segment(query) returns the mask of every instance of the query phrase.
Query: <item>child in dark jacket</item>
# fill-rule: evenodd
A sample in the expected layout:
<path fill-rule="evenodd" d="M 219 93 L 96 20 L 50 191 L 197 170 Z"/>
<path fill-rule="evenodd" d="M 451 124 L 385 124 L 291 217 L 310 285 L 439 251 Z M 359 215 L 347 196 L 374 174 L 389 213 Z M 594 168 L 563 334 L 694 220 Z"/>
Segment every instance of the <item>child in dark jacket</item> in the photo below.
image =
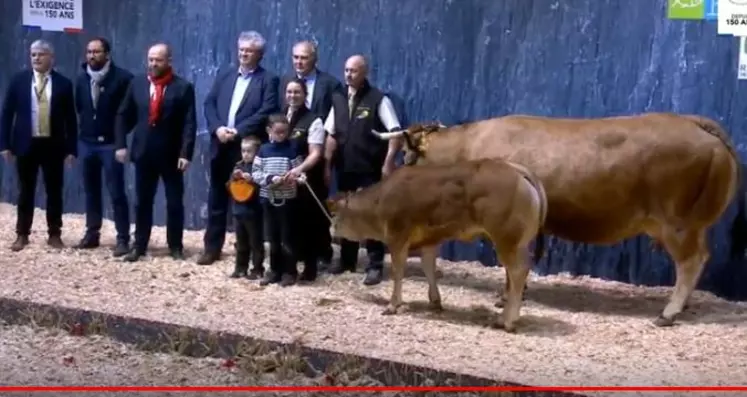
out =
<path fill-rule="evenodd" d="M 292 142 L 288 139 L 289 124 L 284 114 L 276 114 L 269 117 L 267 128 L 270 142 L 263 144 L 254 159 L 252 176 L 260 187 L 260 199 L 262 203 L 264 219 L 267 229 L 267 234 L 270 244 L 270 270 L 259 285 L 278 283 L 282 286 L 288 286 L 295 283 L 298 273 L 296 266 L 296 260 L 293 250 L 293 235 L 291 229 L 292 208 L 297 192 L 297 187 L 295 177 L 289 171 L 301 164 L 302 160 Z"/>
<path fill-rule="evenodd" d="M 255 191 L 251 198 L 245 202 L 239 202 L 233 200 L 234 225 L 236 240 L 236 257 L 234 273 L 229 276 L 233 278 L 245 277 L 252 280 L 256 280 L 262 278 L 264 271 L 263 263 L 265 258 L 263 214 L 259 194 L 259 187 L 252 177 L 253 162 L 260 143 L 259 139 L 251 136 L 242 140 L 241 145 L 242 160 L 236 164 L 232 174 L 232 178 L 242 178 L 254 184 Z M 250 257 L 252 264 L 252 269 L 248 272 Z"/>

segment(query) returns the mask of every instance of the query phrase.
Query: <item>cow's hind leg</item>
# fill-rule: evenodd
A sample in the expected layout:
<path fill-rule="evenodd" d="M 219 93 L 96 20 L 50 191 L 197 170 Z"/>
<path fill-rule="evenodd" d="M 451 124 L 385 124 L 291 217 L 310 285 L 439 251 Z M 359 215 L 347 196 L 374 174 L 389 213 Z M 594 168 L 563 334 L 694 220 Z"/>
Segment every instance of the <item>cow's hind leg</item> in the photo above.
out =
<path fill-rule="evenodd" d="M 677 231 L 669 229 L 663 229 L 661 239 L 662 243 L 671 256 L 676 266 L 676 282 L 670 300 L 660 315 L 654 322 L 658 326 L 669 326 L 674 325 L 675 317 L 684 310 L 689 298 L 696 286 L 706 262 L 710 256 L 706 238 L 706 233 L 705 229 L 695 230 L 685 230 Z"/>
<path fill-rule="evenodd" d="M 441 302 L 441 297 L 437 283 L 436 272 L 436 263 L 438 246 L 431 247 L 425 247 L 421 249 L 421 265 L 428 283 L 428 294 L 429 306 L 431 310 L 438 311 L 443 310 Z"/>
<path fill-rule="evenodd" d="M 529 258 L 529 253 L 526 248 L 508 247 L 505 249 L 501 249 L 500 257 L 505 266 L 507 281 L 507 290 L 505 306 L 502 315 L 503 319 L 503 323 L 496 323 L 496 326 L 503 329 L 508 332 L 515 332 L 517 322 L 520 316 L 520 312 L 523 292 L 530 269 Z"/>
<path fill-rule="evenodd" d="M 392 293 L 388 307 L 381 313 L 384 315 L 388 315 L 397 314 L 401 308 L 403 303 L 402 294 L 402 283 L 404 276 L 404 272 L 408 255 L 408 251 L 407 247 L 390 247 L 391 251 L 392 265 L 392 281 L 393 279 Z"/>

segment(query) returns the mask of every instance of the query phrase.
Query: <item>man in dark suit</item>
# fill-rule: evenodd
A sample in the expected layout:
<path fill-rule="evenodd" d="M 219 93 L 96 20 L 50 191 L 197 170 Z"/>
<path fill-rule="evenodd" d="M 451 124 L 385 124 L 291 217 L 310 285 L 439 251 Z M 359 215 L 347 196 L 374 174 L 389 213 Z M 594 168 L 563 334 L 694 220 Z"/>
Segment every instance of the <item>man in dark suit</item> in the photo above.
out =
<path fill-rule="evenodd" d="M 332 106 L 332 97 L 335 92 L 344 94 L 344 88 L 341 82 L 327 72 L 322 71 L 317 68 L 317 47 L 312 41 L 300 41 L 293 46 L 292 57 L 294 71 L 283 76 L 280 89 L 282 99 L 285 95 L 285 90 L 289 81 L 297 78 L 305 82 L 307 89 L 306 107 L 323 120 L 328 114 Z M 319 217 L 313 217 L 314 221 L 310 224 L 314 234 L 320 235 L 319 270 L 329 269 L 333 254 L 329 220 L 324 216 Z M 318 198 L 324 203 L 327 197 L 324 195 Z M 328 189 L 314 189 L 321 193 L 329 190 Z M 324 159 L 319 160 L 323 163 Z M 323 168 L 323 164 L 319 165 Z"/>
<path fill-rule="evenodd" d="M 77 154 L 77 136 L 73 86 L 72 81 L 52 69 L 55 54 L 51 44 L 43 40 L 35 40 L 30 47 L 32 69 L 22 71 L 11 78 L 3 103 L 0 115 L 0 152 L 8 164 L 15 157 L 18 177 L 17 219 L 16 228 L 17 238 L 10 248 L 14 251 L 21 251 L 28 243 L 33 221 L 38 170 L 42 170 L 47 199 L 46 212 L 48 231 L 48 245 L 55 248 L 64 247 L 61 237 L 63 197 L 64 163 L 71 164 Z"/>
<path fill-rule="evenodd" d="M 238 39 L 238 66 L 233 65 L 218 74 L 211 90 L 205 99 L 204 108 L 210 136 L 210 183 L 208 204 L 209 210 L 207 225 L 204 237 L 204 252 L 196 262 L 201 265 L 209 265 L 220 259 L 221 251 L 224 244 L 230 202 L 226 186 L 235 165 L 241 158 L 241 140 L 248 136 L 257 136 L 262 142 L 267 140 L 265 127 L 268 116 L 279 109 L 278 96 L 279 78 L 259 65 L 264 54 L 265 40 L 257 31 L 242 32 Z"/>
<path fill-rule="evenodd" d="M 193 84 L 174 74 L 171 65 L 171 50 L 166 44 L 160 43 L 151 47 L 148 52 L 148 74 L 136 76 L 132 79 L 118 113 L 115 145 L 117 161 L 124 162 L 127 157 L 127 134 L 132 131 L 131 159 L 135 165 L 135 183 L 137 199 L 135 240 L 132 249 L 125 257 L 126 261 L 135 262 L 145 255 L 148 247 L 153 220 L 153 206 L 159 178 L 163 181 L 167 208 L 167 241 L 171 256 L 176 260 L 184 259 L 183 244 L 184 216 L 184 174 L 193 156 L 196 134 L 195 92 Z"/>
<path fill-rule="evenodd" d="M 87 249 L 98 247 L 103 216 L 102 199 L 102 170 L 105 177 L 107 189 L 111 199 L 117 236 L 113 255 L 117 257 L 125 255 L 129 251 L 130 227 L 129 209 L 124 178 L 124 165 L 115 159 L 114 137 L 117 112 L 123 100 L 132 77 L 132 73 L 115 65 L 110 58 L 110 44 L 105 38 L 97 38 L 88 42 L 86 50 L 87 62 L 82 64 L 82 71 L 78 77 L 75 88 L 75 101 L 79 124 L 80 155 L 86 198 L 86 231 L 76 248 Z"/>

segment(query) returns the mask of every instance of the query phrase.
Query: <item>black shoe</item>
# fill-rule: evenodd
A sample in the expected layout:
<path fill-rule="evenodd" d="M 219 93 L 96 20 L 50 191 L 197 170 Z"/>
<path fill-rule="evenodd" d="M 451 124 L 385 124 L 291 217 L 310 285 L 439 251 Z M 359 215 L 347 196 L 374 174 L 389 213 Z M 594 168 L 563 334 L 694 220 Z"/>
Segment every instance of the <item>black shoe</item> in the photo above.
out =
<path fill-rule="evenodd" d="M 266 285 L 279 283 L 281 280 L 281 276 L 273 271 L 270 271 L 265 274 L 264 278 L 260 281 L 259 285 L 262 286 L 266 286 Z"/>
<path fill-rule="evenodd" d="M 354 267 L 347 266 L 343 266 L 340 262 L 331 266 L 328 271 L 330 274 L 337 275 L 341 274 L 347 271 L 349 271 L 352 273 L 356 272 Z"/>
<path fill-rule="evenodd" d="M 303 271 L 300 275 L 298 279 L 299 283 L 306 284 L 313 283 L 317 278 L 317 274 L 315 273 Z"/>
<path fill-rule="evenodd" d="M 382 282 L 383 278 L 383 271 L 380 269 L 368 269 L 366 273 L 363 283 L 364 285 L 371 286 L 376 285 Z"/>
<path fill-rule="evenodd" d="M 258 280 L 262 279 L 264 274 L 264 270 L 262 269 L 252 269 L 246 276 L 247 279 L 252 280 Z"/>
<path fill-rule="evenodd" d="M 17 252 L 22 250 L 29 244 L 29 240 L 28 236 L 24 235 L 19 235 L 10 247 L 12 251 Z"/>
<path fill-rule="evenodd" d="M 93 236 L 87 235 L 86 234 L 74 247 L 74 248 L 79 249 L 92 249 L 96 248 L 100 246 L 100 243 L 99 238 Z"/>
<path fill-rule="evenodd" d="M 220 260 L 220 253 L 206 251 L 197 259 L 196 263 L 199 265 L 204 265 L 202 266 L 210 265 L 219 260 Z"/>
<path fill-rule="evenodd" d="M 170 250 L 170 256 L 175 260 L 184 260 L 185 258 L 184 252 L 182 248 L 176 248 Z"/>
<path fill-rule="evenodd" d="M 145 252 L 141 250 L 136 249 L 132 249 L 128 254 L 123 257 L 124 261 L 129 262 L 135 262 L 139 261 L 141 257 L 145 256 Z"/>
<path fill-rule="evenodd" d="M 244 269 L 238 268 L 237 267 L 229 277 L 232 278 L 236 278 L 247 277 L 247 271 Z"/>
<path fill-rule="evenodd" d="M 281 287 L 285 287 L 290 286 L 295 284 L 297 279 L 297 275 L 289 274 L 288 275 L 287 273 L 282 275 L 279 284 Z"/>
<path fill-rule="evenodd" d="M 322 259 L 318 261 L 318 271 L 323 272 L 325 272 L 332 268 L 331 260 Z"/>
<path fill-rule="evenodd" d="M 112 253 L 113 257 L 121 257 L 125 255 L 129 252 L 129 244 L 125 242 L 119 242 L 114 248 Z"/>
<path fill-rule="evenodd" d="M 49 246 L 56 249 L 60 249 L 64 248 L 64 244 L 60 236 L 58 235 L 51 235 L 50 237 L 49 235 L 47 242 L 48 246 Z"/>

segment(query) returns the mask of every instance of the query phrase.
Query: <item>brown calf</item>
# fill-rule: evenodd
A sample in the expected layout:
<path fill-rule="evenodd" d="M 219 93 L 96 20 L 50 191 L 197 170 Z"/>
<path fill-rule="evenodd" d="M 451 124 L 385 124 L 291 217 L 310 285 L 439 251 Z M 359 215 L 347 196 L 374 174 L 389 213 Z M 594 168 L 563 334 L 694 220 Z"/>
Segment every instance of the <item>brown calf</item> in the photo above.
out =
<path fill-rule="evenodd" d="M 530 267 L 528 245 L 539 233 L 547 212 L 547 203 L 544 189 L 539 180 L 522 166 L 494 160 L 480 160 L 441 166 L 400 168 L 379 183 L 357 192 L 339 195 L 329 200 L 330 210 L 334 214 L 333 227 L 335 236 L 357 241 L 375 239 L 384 242 L 390 251 L 392 259 L 393 290 L 389 306 L 383 314 L 394 314 L 402 304 L 402 280 L 409 249 L 420 249 L 421 263 L 429 285 L 428 299 L 434 309 L 441 309 L 441 301 L 435 275 L 437 251 L 440 243 L 450 239 L 469 241 L 480 235 L 486 235 L 496 247 L 507 272 L 507 300 L 503 314 L 503 323 L 496 324 L 510 332 L 515 330 L 515 323 L 519 317 L 522 293 Z M 538 240 L 536 249 L 541 250 L 542 245 Z"/>

